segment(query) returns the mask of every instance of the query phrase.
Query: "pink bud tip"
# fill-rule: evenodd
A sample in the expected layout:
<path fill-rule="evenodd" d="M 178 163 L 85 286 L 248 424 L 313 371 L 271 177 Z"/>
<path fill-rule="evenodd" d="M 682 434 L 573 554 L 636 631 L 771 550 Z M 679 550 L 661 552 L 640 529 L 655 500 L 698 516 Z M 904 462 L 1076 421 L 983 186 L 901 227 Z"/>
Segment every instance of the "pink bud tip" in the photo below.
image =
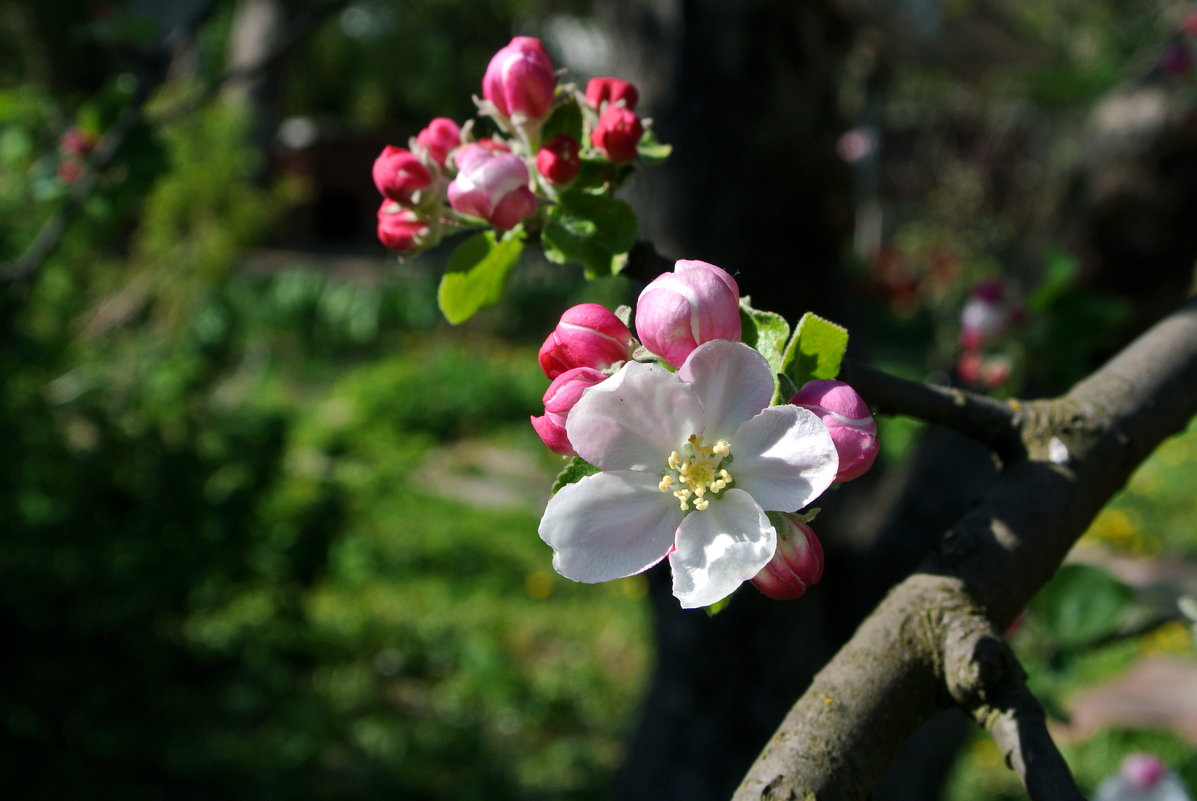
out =
<path fill-rule="evenodd" d="M 844 482 L 860 477 L 870 469 L 876 458 L 879 448 L 876 424 L 866 403 L 848 384 L 833 380 L 815 380 L 807 383 L 788 402 L 815 413 L 828 429 L 839 458 L 839 469 L 835 481 Z"/>

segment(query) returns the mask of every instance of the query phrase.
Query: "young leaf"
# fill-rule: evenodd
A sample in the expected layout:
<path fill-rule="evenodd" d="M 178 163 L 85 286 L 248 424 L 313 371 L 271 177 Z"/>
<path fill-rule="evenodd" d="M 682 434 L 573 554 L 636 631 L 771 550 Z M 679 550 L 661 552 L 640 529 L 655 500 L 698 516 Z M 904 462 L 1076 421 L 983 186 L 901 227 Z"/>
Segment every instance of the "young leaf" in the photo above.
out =
<path fill-rule="evenodd" d="M 671 154 L 672 146 L 658 141 L 653 130 L 649 128 L 645 132 L 637 146 L 637 152 L 639 157 L 646 165 L 651 166 L 664 162 Z"/>
<path fill-rule="evenodd" d="M 619 200 L 578 192 L 570 192 L 563 196 L 560 202 L 550 210 L 542 234 L 542 241 L 547 259 L 557 263 L 573 262 L 583 265 L 587 278 L 593 279 L 608 276 L 619 272 L 626 260 L 626 255 L 635 242 L 637 231 L 636 217 L 630 206 Z"/>
<path fill-rule="evenodd" d="M 500 301 L 510 272 L 518 261 L 524 245 L 518 231 L 510 232 L 501 242 L 496 240 L 493 232 L 488 231 L 471 237 L 456 248 L 450 257 L 446 272 L 442 277 L 437 296 L 439 308 L 450 323 L 456 325 L 470 318 L 480 309 L 494 305 Z"/>
<path fill-rule="evenodd" d="M 579 457 L 575 456 L 569 458 L 565 466 L 557 476 L 551 490 L 554 494 L 567 485 L 574 483 L 587 476 L 600 472 L 599 468 L 588 463 Z"/>
<path fill-rule="evenodd" d="M 755 309 L 750 304 L 751 298 L 745 297 L 740 300 L 740 312 L 743 342 L 758 350 L 766 359 L 774 373 L 782 372 L 782 355 L 784 346 L 789 333 L 789 325 L 781 315 L 772 312 Z"/>
<path fill-rule="evenodd" d="M 837 376 L 848 341 L 848 329 L 809 312 L 802 317 L 785 351 L 783 363 L 783 371 L 799 389 L 808 381 L 815 379 L 832 379 Z"/>
<path fill-rule="evenodd" d="M 560 134 L 566 134 L 577 140 L 581 140 L 583 128 L 581 111 L 577 104 L 572 102 L 560 105 L 550 116 L 542 128 L 540 134 L 540 143 L 546 142 L 554 136 Z"/>

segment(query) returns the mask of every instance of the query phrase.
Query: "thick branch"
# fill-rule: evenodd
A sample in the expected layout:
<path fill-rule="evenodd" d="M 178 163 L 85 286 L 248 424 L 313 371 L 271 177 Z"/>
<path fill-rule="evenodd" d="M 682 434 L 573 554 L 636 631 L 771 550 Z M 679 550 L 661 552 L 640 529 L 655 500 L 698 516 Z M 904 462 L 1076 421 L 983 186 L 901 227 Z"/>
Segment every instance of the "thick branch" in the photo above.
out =
<path fill-rule="evenodd" d="M 946 682 L 950 634 L 980 615 L 1002 631 L 1050 576 L 1093 517 L 1164 437 L 1181 430 L 1197 409 L 1197 301 L 1191 301 L 1127 347 L 1119 356 L 1058 399 L 1023 404 L 1016 422 L 1028 457 L 1006 468 L 985 498 L 965 515 L 919 572 L 897 586 L 815 679 L 806 694 L 796 703 L 735 794 L 737 800 L 786 798 L 864 799 L 907 738 L 932 710 L 954 702 Z M 1039 782 L 1040 761 L 1026 759 L 1027 785 Z"/>

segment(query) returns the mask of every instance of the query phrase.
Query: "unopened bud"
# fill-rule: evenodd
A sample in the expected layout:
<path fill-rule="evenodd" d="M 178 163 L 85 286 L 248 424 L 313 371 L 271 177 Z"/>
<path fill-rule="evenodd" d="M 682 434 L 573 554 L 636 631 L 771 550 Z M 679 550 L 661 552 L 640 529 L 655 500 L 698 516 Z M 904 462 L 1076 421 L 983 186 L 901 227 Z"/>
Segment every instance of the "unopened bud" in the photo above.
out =
<path fill-rule="evenodd" d="M 451 206 L 460 213 L 485 219 L 501 231 L 509 229 L 537 211 L 536 199 L 528 186 L 529 174 L 523 160 L 514 154 L 492 151 L 480 145 L 472 144 L 459 149 L 455 156 L 458 173 L 448 188 L 448 200 Z"/>
<path fill-rule="evenodd" d="M 612 77 L 595 77 L 588 82 L 585 93 L 586 103 L 597 111 L 601 111 L 604 104 L 616 105 L 622 101 L 623 107 L 633 111 L 638 101 L 638 92 L 634 85 L 627 81 Z"/>
<path fill-rule="evenodd" d="M 870 469 L 876 458 L 879 448 L 876 423 L 867 405 L 855 390 L 846 383 L 834 380 L 813 380 L 805 384 L 788 402 L 815 413 L 828 429 L 839 458 L 839 470 L 835 478 L 836 482 L 846 482 L 859 477 Z"/>
<path fill-rule="evenodd" d="M 545 414 L 539 417 L 531 417 L 530 422 L 538 435 L 549 449 L 559 454 L 567 456 L 576 455 L 566 433 L 566 422 L 568 414 L 587 389 L 605 380 L 607 376 L 595 369 L 588 367 L 578 367 L 566 371 L 558 375 L 552 382 L 543 397 L 545 408 Z"/>
<path fill-rule="evenodd" d="M 823 572 L 824 556 L 820 541 L 811 527 L 794 516 L 787 514 L 769 515 L 777 531 L 777 547 L 772 559 L 751 581 L 765 595 L 776 600 L 787 600 L 799 597 L 809 588 L 820 581 Z"/>
<path fill-rule="evenodd" d="M 551 138 L 538 152 L 536 162 L 538 171 L 553 184 L 567 184 L 574 180 L 581 168 L 578 140 L 566 134 L 558 134 Z"/>
<path fill-rule="evenodd" d="M 502 115 L 510 117 L 518 113 L 530 120 L 541 120 L 546 116 L 550 108 L 555 88 L 554 66 L 539 40 L 532 37 L 514 37 L 508 45 L 497 52 L 490 61 L 483 80 L 483 96 L 495 106 Z"/>
<path fill-rule="evenodd" d="M 635 323 L 638 336 L 646 348 L 675 366 L 680 366 L 694 349 L 703 343 L 717 339 L 740 340 L 739 289 L 733 277 L 717 266 L 697 260 L 678 260 L 673 272 L 660 275 L 642 291 L 637 301 Z"/>
<path fill-rule="evenodd" d="M 555 330 L 549 334 L 539 351 L 538 361 L 546 376 L 552 380 L 567 370 L 579 367 L 588 367 L 603 371 L 631 358 L 634 342 L 630 330 L 613 312 L 598 304 L 586 303 L 572 307 L 563 313 Z"/>
<path fill-rule="evenodd" d="M 638 144 L 644 133 L 643 125 L 635 113 L 628 109 L 613 105 L 608 105 L 591 134 L 591 142 L 610 161 L 617 164 L 629 161 L 636 156 Z"/>
<path fill-rule="evenodd" d="M 405 149 L 387 145 L 375 161 L 373 167 L 373 179 L 380 193 L 391 200 L 407 205 L 412 204 L 415 193 L 430 186 L 432 182 L 432 176 L 428 169 L 416 155 Z"/>
<path fill-rule="evenodd" d="M 390 200 L 384 200 L 378 211 L 377 235 L 381 243 L 388 248 L 403 253 L 412 253 L 428 246 L 431 228 L 428 222 L 419 216 L 417 212 Z"/>
<path fill-rule="evenodd" d="M 446 166 L 446 158 L 449 152 L 461 145 L 460 128 L 456 122 L 448 118 L 439 117 L 432 120 L 416 137 L 417 144 L 427 149 L 430 158 L 442 168 Z"/>

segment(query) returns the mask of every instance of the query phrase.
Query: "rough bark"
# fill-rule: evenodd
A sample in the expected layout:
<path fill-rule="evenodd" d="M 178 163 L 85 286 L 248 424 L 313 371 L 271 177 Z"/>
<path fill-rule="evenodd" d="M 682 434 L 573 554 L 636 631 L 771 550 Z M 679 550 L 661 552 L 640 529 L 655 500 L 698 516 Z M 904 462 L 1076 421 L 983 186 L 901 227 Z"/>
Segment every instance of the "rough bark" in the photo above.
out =
<path fill-rule="evenodd" d="M 959 643 L 986 629 L 1003 630 L 1047 580 L 1097 512 L 1164 438 L 1182 429 L 1197 409 L 1197 303 L 1195 299 L 1158 324 L 1061 398 L 1011 404 L 1012 419 L 1026 455 L 1006 467 L 984 499 L 964 515 L 920 570 L 896 587 L 827 666 L 791 710 L 734 795 L 735 800 L 792 798 L 865 799 L 884 769 L 916 727 L 936 708 L 963 702 L 980 719 L 992 718 L 999 730 L 1026 711 L 989 702 L 994 671 L 986 667 L 985 649 L 974 649 L 961 658 Z M 1051 782 L 1059 767 L 1033 732 L 1022 742 L 1003 735 L 1005 744 L 1021 742 L 1014 763 L 1021 765 L 1028 788 Z M 971 430 L 976 427 L 967 404 L 959 406 L 959 427 Z M 869 399 L 901 411 L 902 401 L 892 396 Z"/>

